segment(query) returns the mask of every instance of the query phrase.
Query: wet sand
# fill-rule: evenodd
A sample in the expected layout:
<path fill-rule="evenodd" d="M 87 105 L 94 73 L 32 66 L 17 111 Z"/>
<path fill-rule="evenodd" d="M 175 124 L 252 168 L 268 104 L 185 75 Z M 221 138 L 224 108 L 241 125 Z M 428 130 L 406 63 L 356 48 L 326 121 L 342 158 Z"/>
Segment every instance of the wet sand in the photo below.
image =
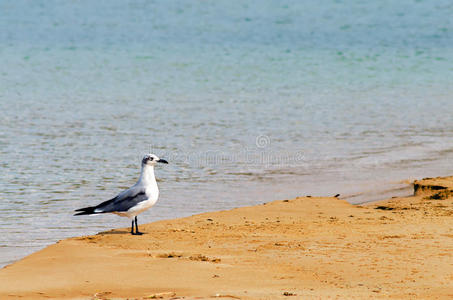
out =
<path fill-rule="evenodd" d="M 355 206 L 336 198 L 303 197 L 225 211 L 205 213 L 185 218 L 155 222 L 140 227 L 146 234 L 139 236 L 131 236 L 128 229 L 118 229 L 91 236 L 77 237 L 61 241 L 0 270 L 0 299 L 70 298 L 87 299 L 135 298 L 142 299 L 170 298 L 177 299 L 199 299 L 210 298 L 233 299 L 275 299 L 346 298 L 445 299 L 453 297 L 453 177 L 419 180 L 414 183 L 414 197 L 396 198 L 361 206 Z"/>

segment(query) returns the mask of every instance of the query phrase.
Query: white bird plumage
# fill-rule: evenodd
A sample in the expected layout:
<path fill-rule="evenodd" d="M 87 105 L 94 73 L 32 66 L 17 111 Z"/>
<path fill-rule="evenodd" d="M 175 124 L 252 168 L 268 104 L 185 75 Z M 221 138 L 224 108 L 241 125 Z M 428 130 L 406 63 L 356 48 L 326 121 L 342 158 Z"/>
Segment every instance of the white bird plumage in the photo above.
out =
<path fill-rule="evenodd" d="M 112 213 L 132 219 L 131 234 L 136 235 L 141 234 L 138 229 L 137 215 L 153 206 L 157 202 L 159 195 L 159 191 L 154 172 L 154 166 L 158 163 L 169 163 L 165 160 L 160 158 L 153 154 L 146 154 L 142 160 L 141 169 L 141 173 L 137 183 L 128 189 L 122 192 L 112 199 L 105 201 L 96 206 L 87 207 L 76 210 L 76 215 L 86 215 L 106 213 Z M 135 234 L 134 231 L 134 222 L 135 224 Z"/>

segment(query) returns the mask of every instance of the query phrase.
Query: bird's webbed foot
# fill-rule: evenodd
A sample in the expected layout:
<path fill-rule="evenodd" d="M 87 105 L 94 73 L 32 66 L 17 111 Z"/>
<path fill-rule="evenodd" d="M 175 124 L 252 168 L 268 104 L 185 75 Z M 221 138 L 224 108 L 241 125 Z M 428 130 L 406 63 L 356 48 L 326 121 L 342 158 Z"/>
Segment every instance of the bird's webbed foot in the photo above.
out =
<path fill-rule="evenodd" d="M 136 216 L 132 221 L 131 232 L 132 235 L 142 235 L 145 233 L 139 232 L 137 218 Z M 135 224 L 135 233 L 134 230 L 134 222 Z"/>

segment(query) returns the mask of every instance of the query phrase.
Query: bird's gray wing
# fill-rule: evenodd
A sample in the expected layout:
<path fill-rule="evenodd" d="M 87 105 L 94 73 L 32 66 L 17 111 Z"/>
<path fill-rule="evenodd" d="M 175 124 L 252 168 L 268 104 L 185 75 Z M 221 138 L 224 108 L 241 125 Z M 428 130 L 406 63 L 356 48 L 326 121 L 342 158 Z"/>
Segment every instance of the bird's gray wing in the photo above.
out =
<path fill-rule="evenodd" d="M 132 207 L 143 201 L 147 201 L 148 197 L 145 192 L 145 188 L 134 186 L 129 189 L 122 192 L 114 198 L 104 202 L 100 204 L 95 207 L 94 211 L 98 213 L 117 212 L 124 212 L 128 210 Z"/>

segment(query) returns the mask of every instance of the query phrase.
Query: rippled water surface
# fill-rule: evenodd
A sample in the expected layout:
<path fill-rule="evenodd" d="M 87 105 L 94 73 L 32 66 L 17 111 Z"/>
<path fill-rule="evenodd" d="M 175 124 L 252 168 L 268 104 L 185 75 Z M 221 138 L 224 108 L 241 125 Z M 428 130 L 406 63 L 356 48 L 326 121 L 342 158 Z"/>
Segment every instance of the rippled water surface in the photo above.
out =
<path fill-rule="evenodd" d="M 0 265 L 6 264 L 62 238 L 129 226 L 129 220 L 114 216 L 72 217 L 73 209 L 104 201 L 136 181 L 141 157 L 150 151 L 169 160 L 170 164 L 157 169 L 161 194 L 158 205 L 138 218 L 141 223 L 303 195 L 332 195 L 340 193 L 353 203 L 376 199 L 384 192 L 389 195 L 408 193 L 399 182 L 406 178 L 452 174 L 453 142 L 453 17 L 452 1 L 194 1 L 35 1 L 0 1 L 0 192 Z"/>

